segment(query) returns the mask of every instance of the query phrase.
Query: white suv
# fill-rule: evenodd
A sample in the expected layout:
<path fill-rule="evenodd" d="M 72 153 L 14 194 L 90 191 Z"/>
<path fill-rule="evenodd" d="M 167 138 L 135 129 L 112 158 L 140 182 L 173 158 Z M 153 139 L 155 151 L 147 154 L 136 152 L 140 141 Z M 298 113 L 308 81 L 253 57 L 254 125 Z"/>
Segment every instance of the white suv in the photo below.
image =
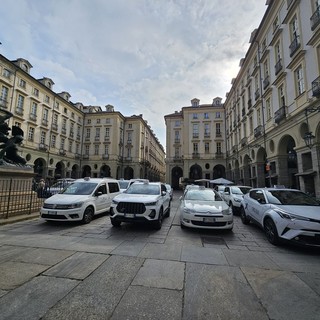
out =
<path fill-rule="evenodd" d="M 104 178 L 90 178 L 86 178 L 77 180 L 72 183 L 60 193 L 56 194 L 45 200 L 40 212 L 42 219 L 54 221 L 81 221 L 84 223 L 90 223 L 94 215 L 102 213 L 110 210 L 112 199 L 120 193 L 120 189 L 118 181 L 114 179 Z"/>
<path fill-rule="evenodd" d="M 142 182 L 136 181 L 124 192 L 117 196 L 113 199 L 110 211 L 110 217 L 112 225 L 116 227 L 120 226 L 122 222 L 149 222 L 157 229 L 161 229 L 163 218 L 170 215 L 170 196 L 167 192 L 165 185 L 159 182 Z"/>

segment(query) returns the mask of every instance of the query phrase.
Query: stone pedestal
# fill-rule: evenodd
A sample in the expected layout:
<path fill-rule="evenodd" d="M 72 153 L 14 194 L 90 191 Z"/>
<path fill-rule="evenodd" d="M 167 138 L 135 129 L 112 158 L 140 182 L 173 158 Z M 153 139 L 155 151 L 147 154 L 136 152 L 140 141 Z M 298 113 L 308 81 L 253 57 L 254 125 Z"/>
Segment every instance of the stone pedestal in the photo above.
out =
<path fill-rule="evenodd" d="M 8 188 L 5 186 L 7 186 L 10 181 L 15 185 L 13 187 L 17 188 L 20 191 L 25 191 L 33 189 L 32 188 L 32 184 L 34 176 L 35 178 L 35 173 L 33 172 L 33 168 L 26 166 L 4 165 L 0 165 L 0 193 Z"/>

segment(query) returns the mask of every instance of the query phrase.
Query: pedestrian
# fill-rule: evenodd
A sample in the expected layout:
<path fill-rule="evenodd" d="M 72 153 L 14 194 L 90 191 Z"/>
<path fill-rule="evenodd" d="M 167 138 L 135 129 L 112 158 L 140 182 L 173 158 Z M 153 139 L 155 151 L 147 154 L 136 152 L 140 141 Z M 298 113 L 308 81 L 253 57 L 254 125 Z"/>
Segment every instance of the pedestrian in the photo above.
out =
<path fill-rule="evenodd" d="M 45 196 L 45 192 L 46 184 L 44 179 L 40 179 L 40 180 L 38 184 L 37 195 L 38 193 L 38 198 L 44 198 Z"/>

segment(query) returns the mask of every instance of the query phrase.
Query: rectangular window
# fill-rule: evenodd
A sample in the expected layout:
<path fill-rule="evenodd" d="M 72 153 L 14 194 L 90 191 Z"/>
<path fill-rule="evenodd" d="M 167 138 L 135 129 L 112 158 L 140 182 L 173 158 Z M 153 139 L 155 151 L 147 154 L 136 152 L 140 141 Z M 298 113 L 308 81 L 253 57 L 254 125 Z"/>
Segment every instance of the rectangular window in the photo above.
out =
<path fill-rule="evenodd" d="M 106 128 L 105 133 L 105 137 L 109 138 L 110 136 L 110 128 Z"/>
<path fill-rule="evenodd" d="M 100 128 L 96 128 L 96 132 L 95 136 L 96 138 L 100 138 Z"/>
<path fill-rule="evenodd" d="M 99 155 L 99 145 L 96 144 L 95 147 L 94 153 L 95 155 Z"/>
<path fill-rule="evenodd" d="M 68 150 L 71 154 L 72 150 L 73 142 L 71 141 L 69 141 L 69 146 Z"/>
<path fill-rule="evenodd" d="M 61 138 L 60 145 L 60 149 L 63 150 L 65 149 L 65 139 L 63 138 Z"/>
<path fill-rule="evenodd" d="M 5 78 L 10 78 L 11 74 L 11 72 L 7 69 L 3 69 L 3 73 L 2 73 Z"/>
<path fill-rule="evenodd" d="M 217 135 L 221 135 L 221 124 L 220 123 L 216 123 L 216 133 Z"/>
<path fill-rule="evenodd" d="M 253 133 L 253 120 L 252 115 L 249 119 L 249 132 L 251 136 Z"/>
<path fill-rule="evenodd" d="M 266 101 L 266 106 L 267 120 L 270 120 L 272 116 L 272 112 L 271 107 L 270 99 L 269 97 Z"/>
<path fill-rule="evenodd" d="M 175 122 L 175 126 L 178 127 L 181 125 L 181 121 L 180 120 L 176 120 Z"/>
<path fill-rule="evenodd" d="M 90 134 L 91 132 L 90 128 L 87 128 L 86 131 L 86 138 L 90 138 Z"/>
<path fill-rule="evenodd" d="M 85 145 L 85 155 L 89 155 L 90 147 L 89 145 Z"/>
<path fill-rule="evenodd" d="M 131 129 L 132 129 L 132 124 L 130 124 L 132 123 L 128 124 L 128 128 Z"/>
<path fill-rule="evenodd" d="M 107 155 L 109 154 L 109 147 L 110 146 L 106 145 L 105 146 L 104 154 Z"/>
<path fill-rule="evenodd" d="M 91 119 L 87 119 L 87 124 L 91 124 Z"/>
<path fill-rule="evenodd" d="M 198 138 L 199 136 L 199 125 L 197 124 L 193 124 L 193 138 Z"/>
<path fill-rule="evenodd" d="M 209 153 L 209 144 L 207 141 L 205 144 L 205 153 Z"/>
<path fill-rule="evenodd" d="M 216 145 L 217 154 L 221 154 L 222 153 L 221 142 L 217 142 Z"/>
<path fill-rule="evenodd" d="M 204 119 L 209 119 L 209 114 L 208 113 L 204 113 Z"/>
<path fill-rule="evenodd" d="M 20 96 L 19 94 L 17 104 L 17 109 L 19 109 L 23 110 L 24 102 L 24 98 L 21 94 Z"/>
<path fill-rule="evenodd" d="M 284 101 L 286 101 L 284 93 L 284 87 L 285 86 L 281 85 L 278 90 L 279 104 L 279 106 L 280 108 L 286 106 L 286 102 Z"/>
<path fill-rule="evenodd" d="M 9 89 L 7 87 L 3 86 L 2 87 L 0 101 L 0 105 L 6 104 L 5 105 L 5 107 L 8 101 L 8 95 Z"/>
<path fill-rule="evenodd" d="M 32 127 L 30 127 L 28 133 L 28 140 L 30 141 L 34 141 L 34 135 L 35 129 Z"/>
<path fill-rule="evenodd" d="M 304 86 L 304 82 L 303 71 L 302 66 L 299 66 L 295 73 L 296 75 L 296 79 L 297 91 L 298 95 L 302 94 L 305 90 Z"/>
<path fill-rule="evenodd" d="M 43 120 L 48 121 L 48 116 L 49 112 L 48 109 L 43 109 Z"/>
<path fill-rule="evenodd" d="M 260 125 L 261 125 L 262 121 L 261 120 L 261 112 L 260 108 L 258 109 L 257 110 L 257 124 Z"/>
<path fill-rule="evenodd" d="M 193 113 L 193 119 L 198 119 L 198 114 L 197 113 Z"/>
<path fill-rule="evenodd" d="M 26 88 L 26 81 L 22 79 L 20 79 L 19 84 L 20 87 L 25 88 Z"/>
<path fill-rule="evenodd" d="M 100 119 L 97 119 L 96 122 L 98 124 L 100 124 Z"/>
<path fill-rule="evenodd" d="M 205 125 L 204 123 L 204 137 L 210 137 L 210 126 L 207 122 Z"/>
<path fill-rule="evenodd" d="M 45 101 L 46 103 L 50 103 L 50 98 L 47 94 L 45 97 Z"/>
<path fill-rule="evenodd" d="M 198 154 L 198 143 L 193 143 L 193 153 Z"/>
<path fill-rule="evenodd" d="M 34 88 L 33 91 L 33 95 L 37 97 L 39 96 L 39 90 L 36 88 Z"/>
<path fill-rule="evenodd" d="M 51 136 L 51 147 L 54 148 L 56 147 L 56 142 L 57 138 L 54 134 L 52 135 Z"/>
<path fill-rule="evenodd" d="M 46 132 L 45 131 L 41 131 L 40 138 L 40 142 L 41 144 L 45 144 L 46 142 Z"/>
<path fill-rule="evenodd" d="M 178 158 L 180 157 L 180 149 L 181 148 L 177 147 L 175 149 L 175 157 Z"/>
<path fill-rule="evenodd" d="M 79 154 L 80 150 L 80 146 L 77 142 L 76 147 L 76 154 Z"/>
<path fill-rule="evenodd" d="M 37 103 L 33 102 L 32 101 L 31 112 L 32 115 L 36 115 L 37 113 Z"/>

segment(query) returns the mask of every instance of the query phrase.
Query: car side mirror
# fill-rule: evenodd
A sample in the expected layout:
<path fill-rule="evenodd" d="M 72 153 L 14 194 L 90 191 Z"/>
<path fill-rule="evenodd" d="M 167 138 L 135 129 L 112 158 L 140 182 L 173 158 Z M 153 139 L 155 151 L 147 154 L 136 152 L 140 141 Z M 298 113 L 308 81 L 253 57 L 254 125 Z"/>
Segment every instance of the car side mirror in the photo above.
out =
<path fill-rule="evenodd" d="M 166 196 L 167 194 L 167 192 L 166 191 L 162 191 L 161 194 L 162 196 Z"/>
<path fill-rule="evenodd" d="M 102 192 L 101 191 L 97 191 L 95 195 L 98 197 L 102 195 Z"/>

